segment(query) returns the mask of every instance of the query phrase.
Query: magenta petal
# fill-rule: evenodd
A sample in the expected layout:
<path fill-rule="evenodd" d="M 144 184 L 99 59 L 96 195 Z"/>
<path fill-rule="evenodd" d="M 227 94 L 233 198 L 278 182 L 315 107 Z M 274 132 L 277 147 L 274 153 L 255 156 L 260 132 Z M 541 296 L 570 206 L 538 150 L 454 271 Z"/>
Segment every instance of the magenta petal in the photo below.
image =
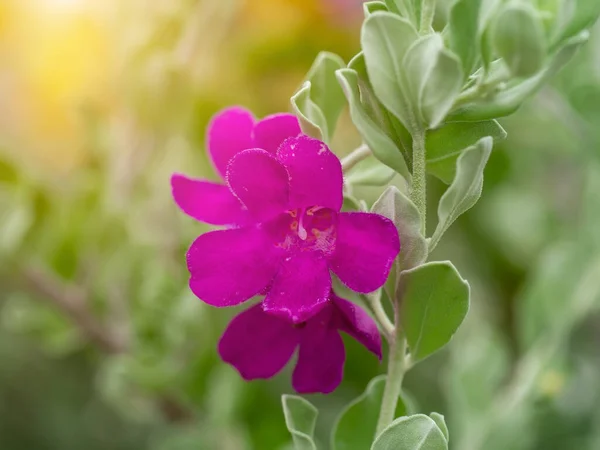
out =
<path fill-rule="evenodd" d="M 394 260 L 400 251 L 400 243 L 398 233 L 393 223 L 388 219 L 378 214 L 358 212 L 349 213 L 339 213 L 338 221 L 336 248 L 330 263 L 330 268 L 338 275 L 342 282 L 355 291 L 363 293 L 374 291 L 385 283 Z"/>
<path fill-rule="evenodd" d="M 267 313 L 276 315 L 296 323 L 304 322 L 321 310 L 328 303 L 331 286 L 331 278 L 325 258 L 316 252 L 300 252 L 285 258 L 263 303 L 263 308 Z"/>
<path fill-rule="evenodd" d="M 351 302 L 332 294 L 332 300 L 337 308 L 338 322 L 339 329 L 350 335 L 378 357 L 381 361 L 382 355 L 382 348 L 381 337 L 376 323 L 363 309 Z"/>
<path fill-rule="evenodd" d="M 334 329 L 322 324 L 320 315 L 314 319 L 308 322 L 306 326 L 302 331 L 299 354 L 297 364 L 293 373 L 292 384 L 297 393 L 329 393 L 335 390 L 342 380 L 345 357 L 345 351 L 342 339 L 338 332 Z"/>
<path fill-rule="evenodd" d="M 192 179 L 180 174 L 174 174 L 171 179 L 172 192 L 174 200 L 183 212 L 199 221 L 214 225 L 242 225 L 248 223 L 249 215 L 239 200 L 234 196 L 226 185 L 203 180 Z"/>
<path fill-rule="evenodd" d="M 253 139 L 253 132 L 255 120 L 251 112 L 241 107 L 230 107 L 216 114 L 211 121 L 208 127 L 207 138 L 207 147 L 211 158 L 216 169 L 221 176 L 225 179 L 228 164 L 233 156 L 243 150 L 255 147 Z"/>
<path fill-rule="evenodd" d="M 343 198 L 342 192 L 343 184 L 343 177 L 340 161 L 328 148 L 323 142 L 306 136 L 299 136 L 294 138 L 286 139 L 277 152 L 278 159 L 287 167 L 290 179 L 290 208 L 300 208 L 316 206 L 326 207 L 337 211 L 341 209 Z"/>
<path fill-rule="evenodd" d="M 252 217 L 258 220 L 265 220 L 283 212 L 288 209 L 289 189 L 289 178 L 285 168 L 273 155 L 262 149 L 250 149 L 237 154 L 230 162 L 227 174 L 227 180 L 231 190 L 247 208 Z"/>
<path fill-rule="evenodd" d="M 244 379 L 249 380 L 260 378 L 270 378 L 280 371 L 290 359 L 295 349 L 299 343 L 300 331 L 285 321 L 273 316 L 266 314 L 259 303 L 244 311 L 233 318 L 219 341 L 218 350 L 222 360 L 230 364 L 236 368 Z"/>
<path fill-rule="evenodd" d="M 247 300 L 261 292 L 271 281 L 276 272 L 281 260 L 280 250 L 273 245 L 262 230 L 252 227 L 215 231 L 203 234 L 195 240 L 187 254 L 187 264 L 191 275 L 190 286 L 195 295 L 208 304 L 219 307 L 223 307 L 235 305 Z"/>
<path fill-rule="evenodd" d="M 301 132 L 298 120 L 294 115 L 286 113 L 280 113 L 268 116 L 261 120 L 255 125 L 254 132 L 254 136 L 255 146 L 263 149 L 275 154 L 280 145 L 286 138 L 298 136 Z"/>

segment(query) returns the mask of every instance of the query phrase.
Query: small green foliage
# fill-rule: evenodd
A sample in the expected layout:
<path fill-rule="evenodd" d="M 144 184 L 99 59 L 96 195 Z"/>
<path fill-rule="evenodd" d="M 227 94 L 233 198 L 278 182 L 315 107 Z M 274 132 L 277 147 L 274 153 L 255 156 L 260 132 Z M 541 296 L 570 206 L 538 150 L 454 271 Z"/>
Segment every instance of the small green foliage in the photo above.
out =
<path fill-rule="evenodd" d="M 316 446 L 313 439 L 314 432 L 318 411 L 311 403 L 298 396 L 290 395 L 282 395 L 282 403 L 286 426 L 289 431 L 292 435 L 295 450 L 316 450 Z"/>
<path fill-rule="evenodd" d="M 433 419 L 420 413 L 412 416 L 398 418 L 384 430 L 377 438 L 370 450 L 448 450 L 448 443 L 444 434 Z"/>
<path fill-rule="evenodd" d="M 452 183 L 442 197 L 438 206 L 438 224 L 431 240 L 431 245 L 433 249 L 451 224 L 462 214 L 470 209 L 480 198 L 483 186 L 483 172 L 491 153 L 493 142 L 492 138 L 488 136 L 480 140 L 473 146 L 464 151 L 457 160 L 455 177 Z"/>
<path fill-rule="evenodd" d="M 470 290 L 468 284 L 449 261 L 443 262 L 430 262 L 401 273 L 398 282 L 398 297 L 401 321 L 413 360 L 418 361 L 430 355 L 448 343 L 464 319 L 468 311 Z"/>

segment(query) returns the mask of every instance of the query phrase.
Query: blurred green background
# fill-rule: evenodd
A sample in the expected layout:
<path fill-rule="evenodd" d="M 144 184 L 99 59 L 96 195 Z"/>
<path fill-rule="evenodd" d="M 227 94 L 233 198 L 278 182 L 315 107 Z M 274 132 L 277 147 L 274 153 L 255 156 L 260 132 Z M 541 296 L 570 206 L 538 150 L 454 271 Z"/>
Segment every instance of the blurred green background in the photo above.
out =
<path fill-rule="evenodd" d="M 4 450 L 86 449 L 213 450 L 281 450 L 291 448 L 280 407 L 280 394 L 291 392 L 288 370 L 271 381 L 244 382 L 216 356 L 216 342 L 234 311 L 208 308 L 188 292 L 184 254 L 194 237 L 208 229 L 179 213 L 170 198 L 169 176 L 174 170 L 214 179 L 204 148 L 204 130 L 211 115 L 224 106 L 241 103 L 261 115 L 289 109 L 289 99 L 320 50 L 333 51 L 347 60 L 359 50 L 360 0 L 1 0 L 0 5 L 0 448 Z M 452 259 L 473 287 L 473 303 L 468 320 L 450 346 L 409 373 L 405 388 L 421 412 L 444 412 L 450 425 L 451 443 L 456 450 L 600 449 L 600 160 L 600 29 L 559 76 L 515 115 L 502 121 L 509 138 L 496 148 L 488 165 L 482 201 L 454 225 L 433 259 Z M 327 435 L 336 414 L 385 368 L 353 340 L 347 340 L 348 356 L 343 384 L 333 395 L 309 398 L 321 409 L 317 434 L 326 449 Z M 333 145 L 339 156 L 351 150 L 359 138 L 344 114 Z M 431 216 L 444 185 L 431 179 Z M 538 7 L 553 15 L 557 2 L 537 0 Z M 364 189 L 364 197 L 373 202 L 380 189 Z"/>

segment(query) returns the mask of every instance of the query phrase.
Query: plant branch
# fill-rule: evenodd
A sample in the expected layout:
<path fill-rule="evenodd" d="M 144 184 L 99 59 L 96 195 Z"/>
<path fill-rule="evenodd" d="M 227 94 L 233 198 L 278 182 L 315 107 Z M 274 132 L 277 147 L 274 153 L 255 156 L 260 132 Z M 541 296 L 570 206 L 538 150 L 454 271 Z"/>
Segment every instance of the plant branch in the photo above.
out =
<path fill-rule="evenodd" d="M 348 155 L 341 160 L 342 169 L 344 173 L 349 171 L 359 163 L 371 155 L 371 151 L 367 145 L 362 145 L 357 148 Z"/>
<path fill-rule="evenodd" d="M 436 4 L 436 0 L 423 0 L 421 13 L 420 26 L 420 31 L 422 34 L 431 32 L 432 28 L 433 21 L 435 14 Z"/>
<path fill-rule="evenodd" d="M 388 367 L 387 376 L 377 426 L 376 436 L 380 434 L 394 419 L 398 401 L 401 393 L 401 388 L 404 375 L 408 368 L 406 354 L 407 345 L 404 335 L 401 331 L 400 333 L 394 333 L 393 339 L 390 341 Z"/>
<path fill-rule="evenodd" d="M 413 167 L 411 193 L 411 199 L 419 211 L 421 218 L 421 233 L 425 236 L 426 224 L 426 159 L 425 136 L 424 130 L 417 128 L 412 134 L 413 140 Z"/>

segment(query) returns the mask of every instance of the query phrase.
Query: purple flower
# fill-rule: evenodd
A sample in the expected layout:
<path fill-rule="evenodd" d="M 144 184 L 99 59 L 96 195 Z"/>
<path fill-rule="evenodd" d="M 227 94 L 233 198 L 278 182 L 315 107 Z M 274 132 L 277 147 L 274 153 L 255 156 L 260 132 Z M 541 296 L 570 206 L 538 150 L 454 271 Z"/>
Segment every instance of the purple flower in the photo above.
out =
<path fill-rule="evenodd" d="M 176 176 L 173 183 L 176 202 L 190 215 L 205 221 L 210 217 L 213 223 L 235 223 L 238 228 L 209 232 L 196 239 L 187 254 L 191 290 L 204 302 L 219 307 L 232 306 L 243 302 L 260 293 L 267 294 L 262 306 L 266 312 L 286 318 L 295 323 L 304 322 L 327 304 L 332 285 L 330 269 L 349 287 L 358 292 L 371 292 L 383 285 L 400 247 L 398 233 L 393 223 L 382 216 L 363 212 L 341 213 L 343 180 L 340 161 L 322 142 L 302 135 L 287 138 L 279 145 L 282 137 L 290 133 L 289 115 L 272 116 L 252 126 L 248 118 L 245 129 L 228 116 L 239 117 L 240 111 L 234 109 L 221 114 L 213 123 L 209 143 L 213 160 L 217 161 L 215 142 L 236 142 L 235 149 L 251 144 L 263 146 L 236 152 L 233 157 L 227 157 L 226 185 L 217 185 L 219 196 L 207 195 L 206 182 L 192 181 Z"/>
<path fill-rule="evenodd" d="M 272 377 L 284 368 L 298 347 L 298 358 L 291 382 L 298 393 L 332 392 L 341 382 L 345 357 L 345 352 L 340 330 L 350 335 L 381 359 L 381 339 L 376 324 L 362 309 L 350 302 L 337 296 L 331 290 L 330 301 L 317 314 L 305 322 L 294 324 L 265 312 L 260 304 L 251 307 L 235 317 L 225 331 L 219 342 L 219 352 L 222 359 L 236 368 L 244 379 L 249 380 Z"/>
<path fill-rule="evenodd" d="M 210 158 L 218 174 L 225 180 L 228 165 L 232 157 L 243 150 L 251 148 L 261 148 L 274 154 L 280 144 L 288 137 L 296 136 L 302 132 L 296 117 L 286 113 L 270 115 L 257 122 L 252 113 L 240 107 L 230 107 L 214 116 L 208 128 L 207 139 L 207 146 Z M 227 185 L 206 180 L 192 179 L 180 174 L 174 174 L 171 180 L 174 199 L 183 212 L 200 221 L 213 225 L 242 225 L 249 222 L 248 212 L 241 202 L 235 197 Z"/>

